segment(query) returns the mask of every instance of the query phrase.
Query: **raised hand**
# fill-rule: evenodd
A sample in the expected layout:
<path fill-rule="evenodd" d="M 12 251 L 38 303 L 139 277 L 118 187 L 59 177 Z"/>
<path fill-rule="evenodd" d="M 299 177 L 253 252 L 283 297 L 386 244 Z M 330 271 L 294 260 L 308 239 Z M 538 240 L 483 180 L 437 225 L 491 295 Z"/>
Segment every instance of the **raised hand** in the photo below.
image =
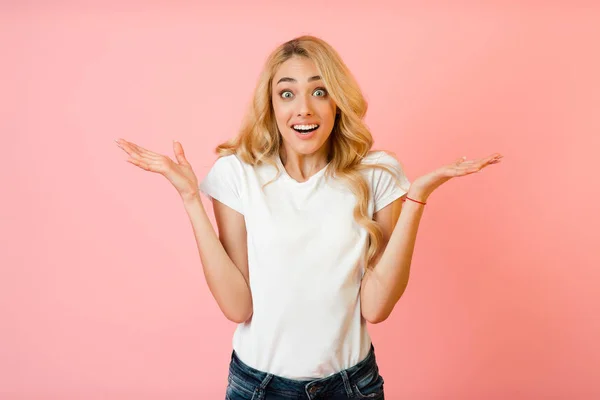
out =
<path fill-rule="evenodd" d="M 127 153 L 129 157 L 126 161 L 147 171 L 158 173 L 166 177 L 171 183 L 182 197 L 188 195 L 197 191 L 198 184 L 198 180 L 190 164 L 186 159 L 184 153 L 181 143 L 174 141 L 173 147 L 177 163 L 167 156 L 150 151 L 123 139 L 114 140 L 119 147 Z"/>
<path fill-rule="evenodd" d="M 476 172 L 480 172 L 487 166 L 499 163 L 503 157 L 500 153 L 495 153 L 487 157 L 476 160 L 467 160 L 466 157 L 462 157 L 454 162 L 440 167 L 433 171 L 414 180 L 411 185 L 410 189 L 411 195 L 417 198 L 421 201 L 425 201 L 432 192 L 444 183 L 453 178 L 468 175 Z"/>

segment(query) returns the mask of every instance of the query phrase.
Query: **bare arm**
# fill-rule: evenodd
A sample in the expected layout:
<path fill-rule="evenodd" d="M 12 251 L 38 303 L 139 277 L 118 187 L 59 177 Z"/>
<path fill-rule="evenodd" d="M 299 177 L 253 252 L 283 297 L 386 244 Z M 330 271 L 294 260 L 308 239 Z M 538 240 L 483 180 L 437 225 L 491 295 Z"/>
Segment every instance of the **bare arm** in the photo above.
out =
<path fill-rule="evenodd" d="M 181 196 L 192 225 L 206 280 L 212 294 L 225 316 L 231 321 L 241 323 L 250 318 L 253 308 L 248 273 L 246 227 L 243 215 L 215 200 L 213 202 L 219 233 L 219 238 L 209 220 L 201 201 L 197 178 L 185 156 L 182 144 L 174 140 L 173 147 L 177 162 L 164 155 L 153 152 L 126 140 L 119 138 L 114 142 L 129 155 L 127 161 L 146 171 L 160 174 L 167 178 Z"/>
<path fill-rule="evenodd" d="M 371 323 L 378 323 L 386 320 L 408 285 L 410 270 L 418 229 L 423 212 L 423 206 L 411 201 L 403 203 L 402 199 L 398 199 L 374 214 L 374 218 L 379 224 L 383 232 L 384 240 L 383 251 L 379 253 L 379 258 L 375 260 L 375 268 L 366 271 L 361 284 L 361 311 L 364 318 Z"/>
<path fill-rule="evenodd" d="M 246 228 L 243 215 L 219 202 L 213 199 L 214 210 L 219 232 L 218 237 L 208 217 L 200 198 L 200 193 L 196 191 L 192 194 L 182 196 L 183 203 L 192 225 L 206 281 L 212 294 L 224 315 L 230 320 L 237 323 L 242 323 L 251 317 L 253 308 L 248 273 Z"/>
<path fill-rule="evenodd" d="M 375 323 L 384 321 L 390 314 L 407 287 L 412 259 L 418 230 L 424 209 L 422 204 L 412 201 L 407 201 L 402 207 L 399 199 L 375 213 L 374 218 L 382 228 L 385 240 L 384 252 L 375 261 L 375 268 L 366 272 L 361 283 L 361 311 L 364 318 L 370 322 Z M 480 159 L 467 161 L 465 156 L 451 163 L 443 166 L 414 180 L 411 184 L 407 197 L 424 203 L 434 190 L 452 178 L 469 175 L 480 171 L 487 166 L 499 163 L 503 156 L 497 152 L 487 157 Z"/>

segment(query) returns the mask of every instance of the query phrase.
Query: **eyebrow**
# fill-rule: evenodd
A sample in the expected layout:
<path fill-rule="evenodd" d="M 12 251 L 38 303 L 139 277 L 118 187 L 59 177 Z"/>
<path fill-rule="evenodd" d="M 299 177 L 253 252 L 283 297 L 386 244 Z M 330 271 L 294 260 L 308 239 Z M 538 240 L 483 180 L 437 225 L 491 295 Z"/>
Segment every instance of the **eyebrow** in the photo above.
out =
<path fill-rule="evenodd" d="M 278 84 L 284 82 L 289 82 L 296 83 L 297 81 L 296 79 L 289 77 L 283 77 L 276 83 Z M 318 75 L 314 76 L 313 76 L 308 79 L 308 82 L 310 82 L 323 79 Z"/>

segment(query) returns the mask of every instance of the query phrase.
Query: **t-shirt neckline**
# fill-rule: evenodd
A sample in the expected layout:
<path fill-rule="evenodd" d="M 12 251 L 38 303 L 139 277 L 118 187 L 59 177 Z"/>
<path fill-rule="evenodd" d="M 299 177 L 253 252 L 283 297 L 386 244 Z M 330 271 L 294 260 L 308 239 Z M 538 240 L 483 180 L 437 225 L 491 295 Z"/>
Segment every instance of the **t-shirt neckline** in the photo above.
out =
<path fill-rule="evenodd" d="M 313 180 L 316 179 L 325 172 L 331 163 L 329 162 L 321 169 L 312 175 L 306 180 L 302 182 L 298 181 L 289 175 L 280 157 L 280 155 L 276 155 L 275 157 L 278 165 L 282 170 L 282 176 L 289 180 L 297 185 L 302 185 L 307 184 Z"/>

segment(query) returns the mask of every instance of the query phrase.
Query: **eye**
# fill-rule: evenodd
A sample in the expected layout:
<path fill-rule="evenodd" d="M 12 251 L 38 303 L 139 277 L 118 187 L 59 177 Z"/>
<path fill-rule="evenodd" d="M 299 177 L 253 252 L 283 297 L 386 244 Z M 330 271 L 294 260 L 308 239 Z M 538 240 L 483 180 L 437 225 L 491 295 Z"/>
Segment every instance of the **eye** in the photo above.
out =
<path fill-rule="evenodd" d="M 279 93 L 280 97 L 285 98 L 291 98 L 292 94 L 292 92 L 288 90 L 284 90 Z M 289 96 L 286 96 L 286 94 L 289 94 Z"/>
<path fill-rule="evenodd" d="M 323 94 L 317 97 L 324 97 L 328 94 L 327 93 L 326 89 L 322 88 L 317 88 L 319 89 L 316 89 L 314 93 L 319 93 L 319 92 Z"/>

